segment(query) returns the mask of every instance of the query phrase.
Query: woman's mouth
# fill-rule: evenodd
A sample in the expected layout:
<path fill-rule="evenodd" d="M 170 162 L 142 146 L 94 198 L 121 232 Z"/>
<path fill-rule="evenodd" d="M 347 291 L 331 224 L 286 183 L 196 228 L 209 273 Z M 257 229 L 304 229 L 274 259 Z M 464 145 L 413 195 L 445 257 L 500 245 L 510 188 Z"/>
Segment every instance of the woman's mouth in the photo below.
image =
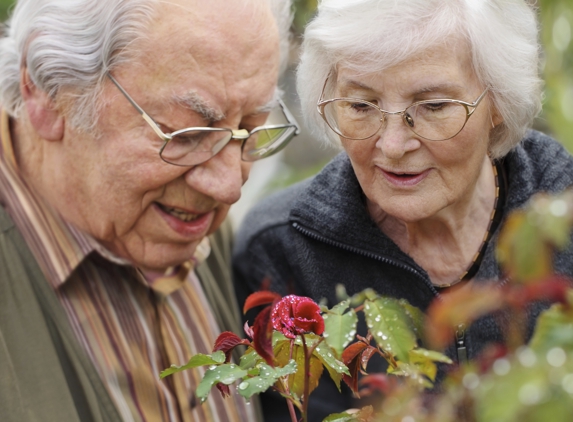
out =
<path fill-rule="evenodd" d="M 420 172 L 395 172 L 387 171 L 380 169 L 384 177 L 388 181 L 393 185 L 400 187 L 407 187 L 416 185 L 426 178 L 430 171 L 430 169 Z"/>

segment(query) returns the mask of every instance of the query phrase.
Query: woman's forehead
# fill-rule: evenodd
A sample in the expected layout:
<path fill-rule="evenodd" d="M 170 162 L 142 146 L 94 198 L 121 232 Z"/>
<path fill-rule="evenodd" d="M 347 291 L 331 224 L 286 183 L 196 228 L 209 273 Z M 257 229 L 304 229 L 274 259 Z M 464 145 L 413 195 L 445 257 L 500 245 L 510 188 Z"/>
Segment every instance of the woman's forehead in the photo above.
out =
<path fill-rule="evenodd" d="M 361 67 L 360 63 L 338 63 L 334 77 L 337 89 L 346 89 L 370 91 L 385 91 L 391 89 L 405 90 L 411 93 L 442 92 L 461 93 L 477 83 L 477 77 L 473 69 L 470 52 L 466 49 L 437 46 L 436 47 L 416 54 L 398 63 L 388 67 L 380 66 L 380 70 L 374 71 Z"/>

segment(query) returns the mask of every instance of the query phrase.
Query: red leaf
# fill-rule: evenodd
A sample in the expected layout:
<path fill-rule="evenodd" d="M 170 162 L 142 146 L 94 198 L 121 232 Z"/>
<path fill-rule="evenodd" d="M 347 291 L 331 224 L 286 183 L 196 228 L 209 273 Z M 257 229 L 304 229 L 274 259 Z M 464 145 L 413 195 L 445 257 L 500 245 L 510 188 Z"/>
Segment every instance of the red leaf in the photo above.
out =
<path fill-rule="evenodd" d="M 247 298 L 244 305 L 243 309 L 243 313 L 245 313 L 251 309 L 258 306 L 272 303 L 281 299 L 281 296 L 277 293 L 270 291 L 260 291 L 251 294 Z"/>
<path fill-rule="evenodd" d="M 360 391 L 361 396 L 364 395 L 370 395 L 376 392 L 381 392 L 387 395 L 391 390 L 392 386 L 392 382 L 388 376 L 384 374 L 379 373 L 365 376 L 360 380 L 360 384 L 362 388 Z"/>
<path fill-rule="evenodd" d="M 273 331 L 271 323 L 271 315 L 272 307 L 267 307 L 261 311 L 255 319 L 253 327 L 253 331 L 254 335 L 253 340 L 253 346 L 256 352 L 270 365 L 274 367 L 274 355 L 272 345 L 272 333 Z"/>
<path fill-rule="evenodd" d="M 248 322 L 245 322 L 244 326 L 244 330 L 247 336 L 252 339 L 254 338 L 254 333 L 252 327 L 248 325 Z"/>
<path fill-rule="evenodd" d="M 364 350 L 361 355 L 361 365 L 363 370 L 366 370 L 367 365 L 371 357 L 378 351 L 375 347 L 369 346 L 368 349 Z"/>
<path fill-rule="evenodd" d="M 223 398 L 229 397 L 230 395 L 230 390 L 229 386 L 222 383 L 220 383 L 215 384 L 215 385 L 220 392 Z"/>
<path fill-rule="evenodd" d="M 230 362 L 232 352 L 235 347 L 239 345 L 249 345 L 248 340 L 244 340 L 240 338 L 235 334 L 231 332 L 227 331 L 220 334 L 216 340 L 214 345 L 213 352 L 221 350 L 225 352 L 226 358 L 226 363 Z"/>
<path fill-rule="evenodd" d="M 343 374 L 343 380 L 355 394 L 358 394 L 358 374 L 360 367 L 360 360 L 362 352 L 371 346 L 363 342 L 357 342 L 352 344 L 345 349 L 342 354 L 342 359 L 343 363 L 347 366 L 349 370 L 350 376 Z"/>

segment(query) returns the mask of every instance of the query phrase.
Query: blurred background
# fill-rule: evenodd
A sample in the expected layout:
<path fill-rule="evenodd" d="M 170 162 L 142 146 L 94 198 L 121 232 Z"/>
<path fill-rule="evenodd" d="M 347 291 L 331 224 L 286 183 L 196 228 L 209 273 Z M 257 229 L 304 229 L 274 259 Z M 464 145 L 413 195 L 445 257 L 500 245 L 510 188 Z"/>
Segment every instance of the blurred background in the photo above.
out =
<path fill-rule="evenodd" d="M 283 152 L 278 155 L 255 164 L 248 182 L 244 187 L 242 199 L 233 207 L 231 213 L 235 225 L 239 224 L 247 210 L 259 199 L 275 190 L 311 176 L 321 169 L 337 152 L 313 139 L 307 134 L 301 114 L 295 89 L 295 70 L 299 54 L 298 50 L 305 25 L 315 12 L 317 0 L 294 0 L 295 14 L 292 30 L 294 43 L 291 53 L 290 67 L 279 83 L 284 91 L 285 102 L 297 119 L 303 131 Z M 546 84 L 543 111 L 535 123 L 535 128 L 551 135 L 563 143 L 568 150 L 573 154 L 573 0 L 529 0 L 538 10 L 543 48 L 542 73 Z M 5 20 L 14 2 L 13 0 L 0 0 L 0 22 Z"/>

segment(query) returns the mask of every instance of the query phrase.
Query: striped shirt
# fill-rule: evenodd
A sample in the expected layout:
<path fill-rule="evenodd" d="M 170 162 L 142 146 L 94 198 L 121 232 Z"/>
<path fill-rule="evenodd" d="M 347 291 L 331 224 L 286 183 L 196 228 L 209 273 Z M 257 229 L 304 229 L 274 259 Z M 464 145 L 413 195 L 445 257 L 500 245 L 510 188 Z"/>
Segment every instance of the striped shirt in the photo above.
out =
<path fill-rule="evenodd" d="M 195 353 L 210 353 L 215 339 L 220 331 L 211 312 L 193 267 L 206 258 L 210 250 L 207 238 L 201 243 L 192 259 L 161 277 L 149 280 L 134 266 L 102 247 L 95 239 L 63 220 L 26 182 L 19 174 L 9 130 L 9 118 L 4 111 L 0 118 L 0 203 L 8 212 L 23 236 L 65 311 L 74 333 L 103 380 L 124 421 L 204 421 L 208 422 L 223 421 L 243 422 L 255 419 L 241 397 L 233 389 L 230 398 L 223 399 L 217 390 L 213 390 L 204 404 L 193 395 L 203 373 L 202 369 L 188 370 L 160 380 L 158 374 L 172 364 L 184 364 Z"/>

